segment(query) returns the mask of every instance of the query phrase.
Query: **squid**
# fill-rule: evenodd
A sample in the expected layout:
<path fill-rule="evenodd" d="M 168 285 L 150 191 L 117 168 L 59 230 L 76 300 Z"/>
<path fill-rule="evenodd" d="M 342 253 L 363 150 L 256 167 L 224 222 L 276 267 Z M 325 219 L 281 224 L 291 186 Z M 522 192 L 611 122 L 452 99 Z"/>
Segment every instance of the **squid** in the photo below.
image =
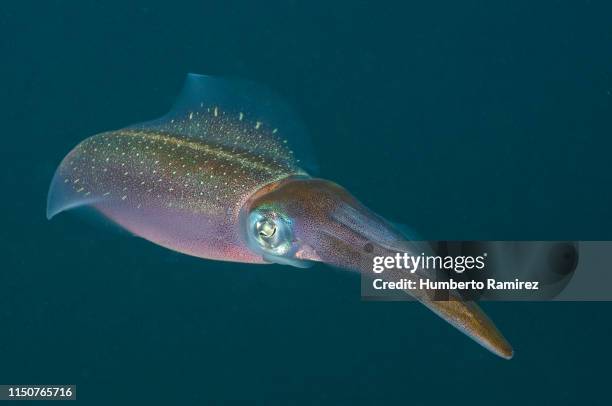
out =
<path fill-rule="evenodd" d="M 49 219 L 66 210 L 82 206 L 89 206 L 129 232 L 166 248 L 200 258 L 255 264 L 273 263 L 305 268 L 317 262 L 371 276 L 373 258 L 402 252 L 417 255 L 423 252 L 423 244 L 408 238 L 402 230 L 367 208 L 342 187 L 333 182 L 312 176 L 316 169 L 306 131 L 300 121 L 287 105 L 271 91 L 250 82 L 189 74 L 179 96 L 171 110 L 161 118 L 92 136 L 81 142 L 65 156 L 54 175 L 48 192 L 47 215 Z M 458 292 L 449 292 L 448 300 L 438 300 L 428 291 L 407 292 L 442 318 L 495 354 L 509 360 L 514 354 L 509 343 L 475 302 L 464 300 Z M 413 277 L 427 276 L 427 270 L 419 270 Z M 391 272 L 385 272 L 386 277 L 397 277 Z"/>

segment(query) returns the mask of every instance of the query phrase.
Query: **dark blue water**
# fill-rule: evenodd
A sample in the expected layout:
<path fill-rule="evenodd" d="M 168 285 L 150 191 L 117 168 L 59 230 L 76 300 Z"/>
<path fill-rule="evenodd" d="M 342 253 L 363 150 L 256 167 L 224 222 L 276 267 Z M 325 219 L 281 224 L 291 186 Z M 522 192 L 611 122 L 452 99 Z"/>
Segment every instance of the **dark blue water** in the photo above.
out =
<path fill-rule="evenodd" d="M 315 2 L 134 2 L 88 1 L 6 2 L 0 6 L 0 110 L 3 159 L 0 288 L 0 383 L 76 383 L 80 404 L 218 404 L 234 400 L 273 404 L 608 404 L 611 330 L 610 303 L 485 303 L 485 307 L 517 350 L 510 362 L 495 357 L 415 303 L 362 303 L 359 277 L 321 265 L 305 270 L 276 266 L 262 267 L 206 261 L 182 256 L 69 212 L 47 222 L 44 207 L 48 184 L 59 161 L 76 143 L 90 135 L 159 116 L 170 106 L 187 72 L 243 77 L 265 84 L 279 93 L 300 113 L 312 137 L 323 176 L 338 181 L 380 214 L 438 239 L 611 239 L 612 29 L 609 1 L 434 1 L 404 5 L 357 1 Z"/>

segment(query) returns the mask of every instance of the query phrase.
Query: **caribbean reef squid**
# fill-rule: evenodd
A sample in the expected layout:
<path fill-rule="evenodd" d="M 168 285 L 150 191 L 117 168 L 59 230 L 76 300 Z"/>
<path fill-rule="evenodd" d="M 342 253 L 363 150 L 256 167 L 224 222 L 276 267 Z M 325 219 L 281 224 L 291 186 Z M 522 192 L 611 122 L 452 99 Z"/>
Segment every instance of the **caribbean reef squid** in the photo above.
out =
<path fill-rule="evenodd" d="M 189 74 L 179 97 L 170 112 L 159 119 L 96 135 L 84 140 L 67 154 L 55 172 L 48 195 L 47 218 L 71 208 L 89 206 L 129 232 L 169 249 L 200 258 L 256 264 L 275 263 L 303 268 L 319 262 L 371 276 L 373 258 L 403 252 L 422 254 L 422 245 L 407 238 L 403 231 L 367 208 L 337 183 L 313 177 L 312 153 L 304 127 L 294 113 L 273 92 L 249 82 Z M 514 354 L 511 346 L 475 302 L 463 300 L 458 292 L 450 292 L 451 300 L 435 300 L 428 291 L 409 292 L 439 316 L 497 355 L 509 359 Z M 426 275 L 426 269 L 416 272 Z"/>

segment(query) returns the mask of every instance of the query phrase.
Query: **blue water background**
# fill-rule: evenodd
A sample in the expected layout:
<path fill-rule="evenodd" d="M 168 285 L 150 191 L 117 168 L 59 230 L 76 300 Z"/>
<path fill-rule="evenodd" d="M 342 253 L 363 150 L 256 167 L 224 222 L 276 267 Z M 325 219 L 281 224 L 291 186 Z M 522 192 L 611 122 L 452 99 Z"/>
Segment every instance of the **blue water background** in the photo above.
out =
<path fill-rule="evenodd" d="M 72 147 L 89 135 L 156 117 L 169 108 L 187 72 L 244 77 L 274 88 L 300 114 L 311 136 L 323 176 L 342 184 L 376 212 L 434 239 L 611 239 L 612 3 L 603 1 L 527 1 L 331 2 L 93 1 L 4 1 L 0 8 L 0 132 L 2 139 L 0 264 L 0 383 L 69 383 L 78 385 L 79 404 L 212 404 L 256 400 L 261 404 L 449 404 L 542 405 L 609 404 L 612 326 L 609 303 L 485 303 L 486 309 L 517 350 L 513 361 L 498 359 L 415 303 L 362 303 L 358 276 L 319 265 L 307 270 L 213 262 L 182 256 L 68 212 L 49 222 L 45 218 L 46 191 L 55 167 Z"/>

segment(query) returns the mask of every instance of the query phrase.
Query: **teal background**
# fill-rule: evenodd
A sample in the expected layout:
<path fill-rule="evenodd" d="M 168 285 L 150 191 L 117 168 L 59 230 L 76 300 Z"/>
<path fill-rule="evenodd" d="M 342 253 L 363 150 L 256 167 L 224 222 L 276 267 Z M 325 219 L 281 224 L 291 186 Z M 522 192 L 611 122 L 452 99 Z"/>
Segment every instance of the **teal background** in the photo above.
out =
<path fill-rule="evenodd" d="M 408 225 L 430 239 L 521 239 L 584 240 L 611 239 L 612 26 L 610 1 L 489 1 L 369 2 L 365 1 L 218 2 L 6 1 L 0 5 L 0 111 L 2 144 L 2 207 L 0 287 L 0 383 L 70 383 L 78 386 L 79 404 L 217 404 L 242 401 L 264 404 L 536 404 L 540 405 L 609 404 L 611 303 L 485 303 L 484 307 L 516 348 L 513 361 L 499 360 L 417 304 L 361 302 L 359 276 L 318 265 L 307 270 L 213 262 L 179 255 L 69 212 L 48 222 L 45 218 L 46 191 L 54 170 L 66 152 L 87 136 L 159 116 L 170 106 L 187 72 L 244 77 L 274 88 L 299 113 L 312 136 L 323 176 L 341 183 L 380 215 Z"/>

